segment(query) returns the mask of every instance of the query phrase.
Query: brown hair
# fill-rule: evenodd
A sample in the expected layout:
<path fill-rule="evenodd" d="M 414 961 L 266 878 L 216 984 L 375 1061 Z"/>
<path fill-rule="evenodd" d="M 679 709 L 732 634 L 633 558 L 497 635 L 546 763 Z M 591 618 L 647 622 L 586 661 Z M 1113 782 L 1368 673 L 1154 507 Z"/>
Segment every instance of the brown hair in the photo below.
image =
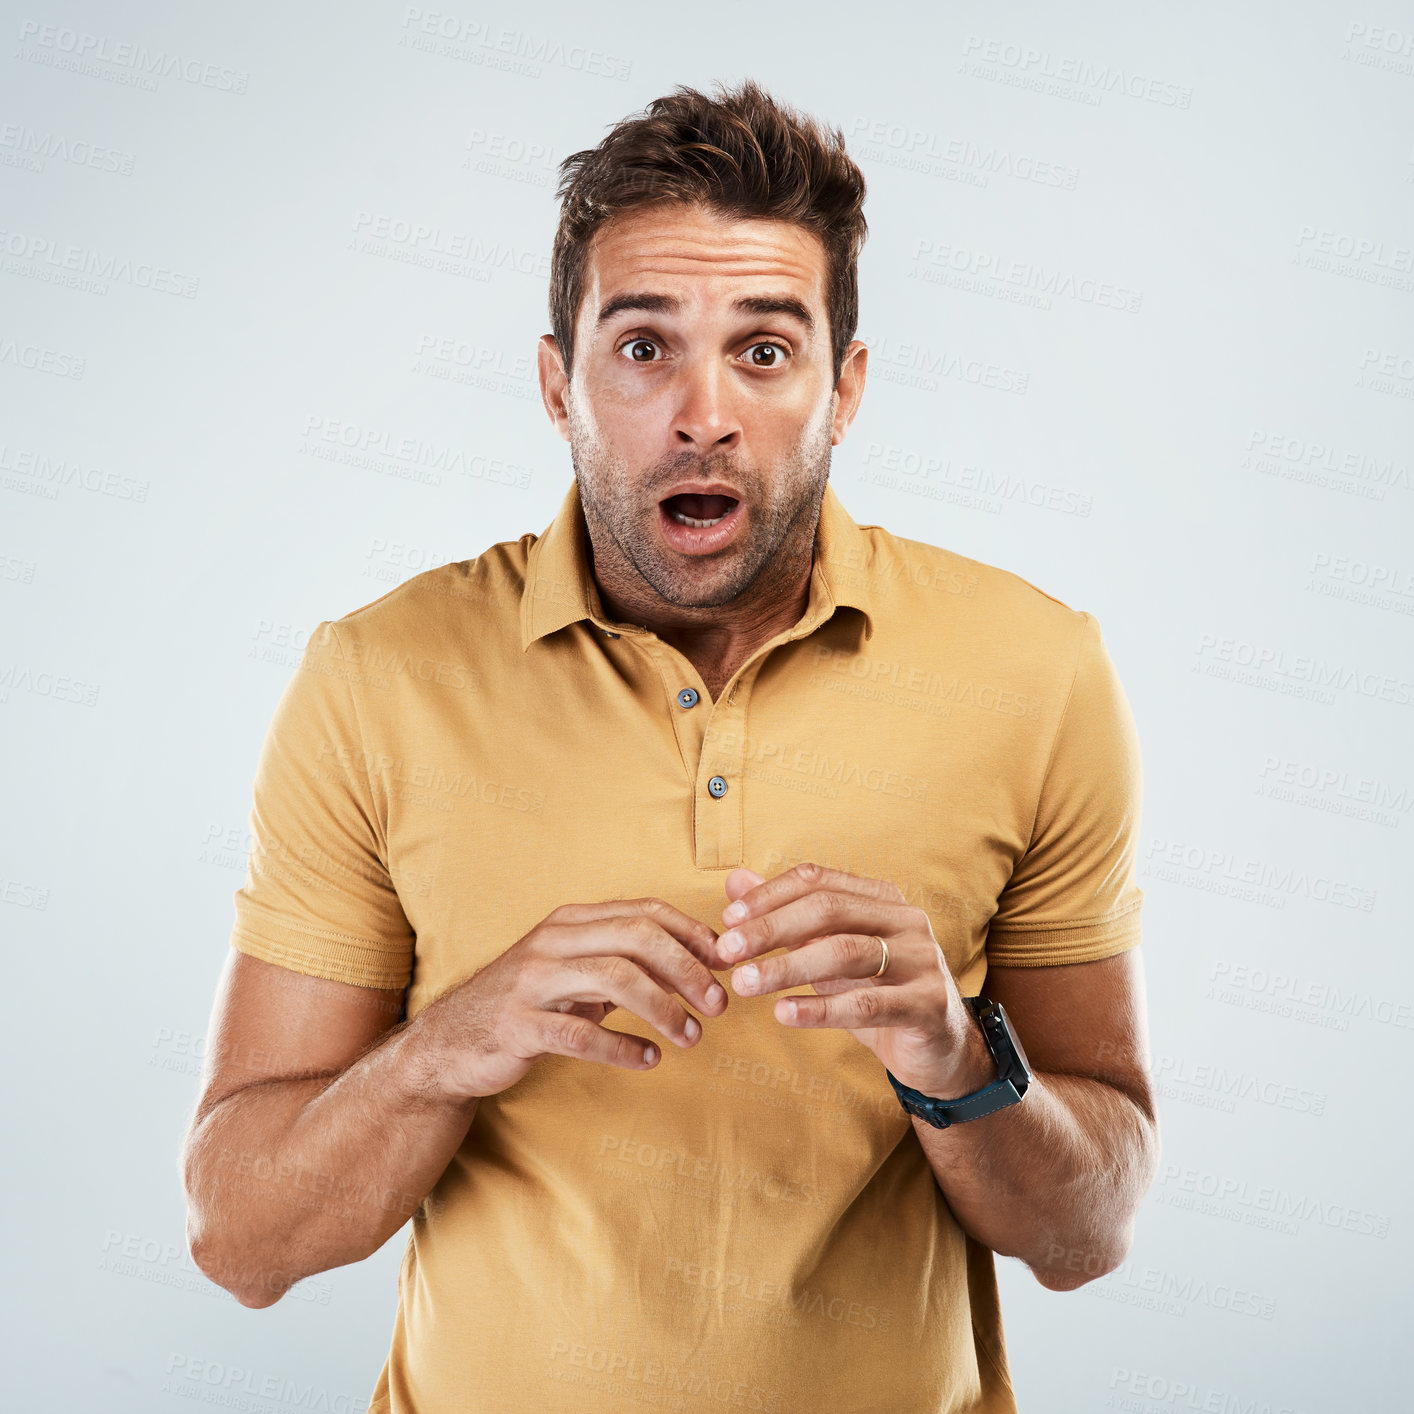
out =
<path fill-rule="evenodd" d="M 821 238 L 826 256 L 825 291 L 831 338 L 834 382 L 838 382 L 846 348 L 854 337 L 858 319 L 858 254 L 868 231 L 862 208 L 865 195 L 864 176 L 845 150 L 843 134 L 777 102 L 750 78 L 733 91 L 718 83 L 716 100 L 684 85 L 650 103 L 641 114 L 619 121 L 597 147 L 570 154 L 559 164 L 561 213 L 552 253 L 549 298 L 551 324 L 567 374 L 571 369 L 575 323 L 583 297 L 589 248 L 597 229 L 626 210 L 664 200 L 699 204 L 723 216 L 785 220 L 806 228 Z"/>

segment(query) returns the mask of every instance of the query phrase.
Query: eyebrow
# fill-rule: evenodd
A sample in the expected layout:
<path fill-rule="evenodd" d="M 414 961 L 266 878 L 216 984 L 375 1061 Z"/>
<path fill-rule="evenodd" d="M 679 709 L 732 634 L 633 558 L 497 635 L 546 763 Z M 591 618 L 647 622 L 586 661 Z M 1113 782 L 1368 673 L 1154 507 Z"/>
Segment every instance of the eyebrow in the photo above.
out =
<path fill-rule="evenodd" d="M 810 334 L 814 332 L 815 321 L 808 307 L 798 298 L 786 295 L 744 296 L 733 302 L 732 309 L 736 312 L 760 316 L 785 315 L 798 320 Z M 600 310 L 597 323 L 601 327 L 618 314 L 629 311 L 639 311 L 651 313 L 675 313 L 682 307 L 682 300 L 675 296 L 646 292 L 635 292 L 617 296 L 609 300 Z"/>

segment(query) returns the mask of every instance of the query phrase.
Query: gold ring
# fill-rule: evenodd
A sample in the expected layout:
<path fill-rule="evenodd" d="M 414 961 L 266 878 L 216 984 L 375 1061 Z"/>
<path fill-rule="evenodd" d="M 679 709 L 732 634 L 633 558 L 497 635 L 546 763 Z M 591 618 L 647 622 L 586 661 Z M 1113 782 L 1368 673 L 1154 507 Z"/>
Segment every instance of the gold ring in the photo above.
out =
<path fill-rule="evenodd" d="M 882 976 L 888 968 L 890 958 L 888 944 L 883 938 L 877 935 L 870 935 L 875 937 L 880 941 L 883 952 L 881 963 L 877 972 L 871 976 L 875 978 Z"/>

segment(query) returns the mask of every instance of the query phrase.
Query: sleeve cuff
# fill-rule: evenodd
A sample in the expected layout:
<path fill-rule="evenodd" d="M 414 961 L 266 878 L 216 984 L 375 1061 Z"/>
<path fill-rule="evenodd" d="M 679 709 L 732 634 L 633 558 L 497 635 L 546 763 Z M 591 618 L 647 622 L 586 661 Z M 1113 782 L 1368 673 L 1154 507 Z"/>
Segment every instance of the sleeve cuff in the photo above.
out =
<path fill-rule="evenodd" d="M 1099 919 L 1078 920 L 1071 923 L 1040 923 L 989 930 L 985 951 L 989 965 L 1004 967 L 1042 967 L 1097 961 L 1138 947 L 1142 940 L 1140 913 L 1142 900 L 1137 900 L 1124 910 Z"/>
<path fill-rule="evenodd" d="M 256 933 L 239 924 L 232 930 L 231 947 L 258 959 L 308 975 L 361 987 L 392 991 L 405 989 L 411 977 L 411 968 L 367 941 L 330 934 L 303 934 L 290 930 L 273 937 L 270 932 Z"/>

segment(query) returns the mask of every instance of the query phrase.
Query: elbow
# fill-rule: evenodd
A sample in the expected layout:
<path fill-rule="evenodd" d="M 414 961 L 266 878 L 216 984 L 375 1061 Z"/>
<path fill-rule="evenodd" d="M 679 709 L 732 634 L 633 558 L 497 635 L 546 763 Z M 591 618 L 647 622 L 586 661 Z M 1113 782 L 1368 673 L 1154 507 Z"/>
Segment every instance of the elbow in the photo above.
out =
<path fill-rule="evenodd" d="M 243 1306 L 252 1309 L 263 1309 L 276 1304 L 298 1278 L 294 1274 L 270 1268 L 248 1257 L 234 1258 L 213 1241 L 210 1234 L 197 1229 L 194 1218 L 189 1215 L 188 1228 L 188 1246 L 194 1264 L 211 1282 L 229 1293 Z"/>
<path fill-rule="evenodd" d="M 1076 1272 L 1039 1267 L 1032 1267 L 1033 1274 L 1041 1285 L 1050 1291 L 1063 1292 L 1076 1290 L 1103 1275 L 1105 1271 L 1097 1271 L 1092 1274 L 1084 1271 Z"/>
<path fill-rule="evenodd" d="M 1137 1120 L 1133 1142 L 1102 1167 L 1109 1176 L 1107 1196 L 1088 1215 L 1088 1231 L 1051 1237 L 1043 1255 L 1028 1264 L 1039 1284 L 1051 1291 L 1074 1291 L 1113 1272 L 1123 1264 L 1132 1247 L 1137 1211 L 1157 1172 L 1161 1148 L 1158 1119 L 1147 1084 L 1126 1092 L 1134 1107 Z"/>
<path fill-rule="evenodd" d="M 264 1309 L 277 1303 L 293 1283 L 279 1272 L 265 1272 L 246 1263 L 239 1263 L 214 1253 L 204 1243 L 191 1243 L 192 1260 L 208 1279 L 234 1297 L 240 1305 L 250 1309 Z"/>
<path fill-rule="evenodd" d="M 1052 1242 L 1041 1260 L 1029 1264 L 1035 1278 L 1046 1289 L 1060 1292 L 1073 1291 L 1118 1269 L 1128 1254 L 1132 1241 L 1132 1228 L 1116 1235 L 1113 1242 L 1088 1246 L 1067 1246 L 1058 1242 Z"/>
<path fill-rule="evenodd" d="M 201 1273 L 247 1308 L 262 1309 L 275 1304 L 302 1274 L 285 1272 L 266 1265 L 253 1252 L 254 1245 L 249 1234 L 227 1234 L 207 1198 L 206 1184 L 210 1177 L 201 1172 L 201 1152 L 190 1136 L 180 1158 L 180 1173 L 187 1206 L 186 1232 L 188 1249 L 193 1262 Z"/>

